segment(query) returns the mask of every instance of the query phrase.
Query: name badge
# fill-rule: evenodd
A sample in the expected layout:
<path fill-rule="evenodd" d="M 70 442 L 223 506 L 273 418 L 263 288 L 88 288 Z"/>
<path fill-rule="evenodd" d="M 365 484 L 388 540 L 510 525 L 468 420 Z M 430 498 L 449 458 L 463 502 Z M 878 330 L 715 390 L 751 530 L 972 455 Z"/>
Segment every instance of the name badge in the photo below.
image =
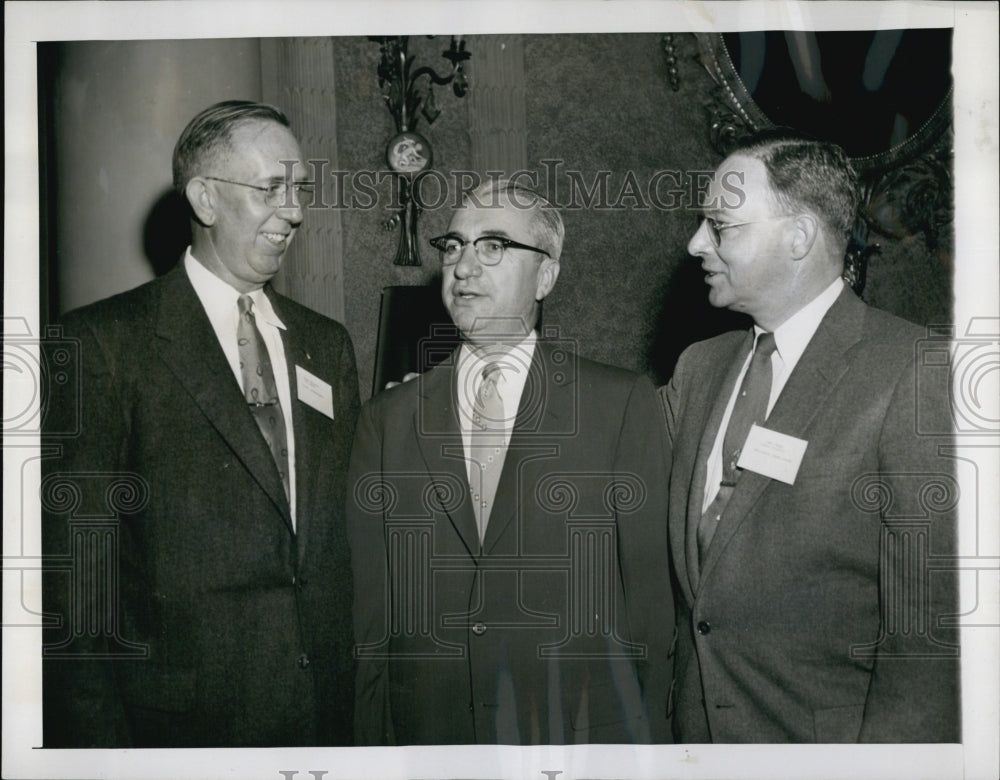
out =
<path fill-rule="evenodd" d="M 327 416 L 331 419 L 334 419 L 332 390 L 331 385 L 325 382 L 296 364 L 296 379 L 298 396 L 299 400 Z"/>
<path fill-rule="evenodd" d="M 751 428 L 736 466 L 790 484 L 794 484 L 808 441 L 774 431 L 754 424 Z"/>

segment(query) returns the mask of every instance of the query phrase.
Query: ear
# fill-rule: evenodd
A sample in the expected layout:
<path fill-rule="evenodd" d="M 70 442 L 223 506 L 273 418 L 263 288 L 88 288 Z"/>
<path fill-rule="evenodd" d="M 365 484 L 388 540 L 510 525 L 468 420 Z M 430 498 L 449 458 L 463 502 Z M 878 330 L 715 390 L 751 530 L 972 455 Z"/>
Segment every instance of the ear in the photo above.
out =
<path fill-rule="evenodd" d="M 790 250 L 794 260 L 799 260 L 807 256 L 816 242 L 819 232 L 819 220 L 811 214 L 805 213 L 796 216 L 792 222 L 792 232 L 790 240 Z"/>
<path fill-rule="evenodd" d="M 541 263 L 537 276 L 535 301 L 541 301 L 550 293 L 554 286 L 558 277 L 560 269 L 559 261 L 546 257 Z"/>
<path fill-rule="evenodd" d="M 214 197 L 203 179 L 196 177 L 190 180 L 185 187 L 185 195 L 197 220 L 204 226 L 212 226 L 216 219 Z"/>

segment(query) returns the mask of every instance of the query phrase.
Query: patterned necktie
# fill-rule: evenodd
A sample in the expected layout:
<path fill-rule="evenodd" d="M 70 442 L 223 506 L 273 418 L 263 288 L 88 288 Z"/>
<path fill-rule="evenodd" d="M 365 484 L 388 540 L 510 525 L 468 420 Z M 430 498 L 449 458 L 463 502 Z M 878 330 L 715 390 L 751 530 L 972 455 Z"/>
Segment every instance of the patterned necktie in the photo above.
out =
<path fill-rule="evenodd" d="M 741 470 L 736 465 L 752 425 L 765 420 L 772 382 L 771 355 L 776 348 L 773 334 L 764 332 L 759 336 L 754 353 L 736 399 L 723 440 L 723 473 L 718 494 L 703 514 L 698 526 L 697 537 L 700 560 L 703 560 L 725 508 L 729 501 Z"/>
<path fill-rule="evenodd" d="M 288 457 L 285 423 L 279 399 L 273 370 L 267 350 L 252 311 L 253 302 L 249 295 L 241 295 L 238 300 L 239 321 L 237 329 L 238 352 L 243 385 L 243 392 L 250 410 L 272 454 L 287 497 L 290 501 Z"/>
<path fill-rule="evenodd" d="M 492 362 L 482 370 L 482 378 L 473 409 L 473 427 L 471 433 L 471 449 L 470 456 L 473 463 L 472 476 L 470 484 L 480 543 L 484 540 L 486 529 L 505 457 L 504 426 L 504 404 L 497 390 L 497 383 L 502 375 L 500 363 Z"/>

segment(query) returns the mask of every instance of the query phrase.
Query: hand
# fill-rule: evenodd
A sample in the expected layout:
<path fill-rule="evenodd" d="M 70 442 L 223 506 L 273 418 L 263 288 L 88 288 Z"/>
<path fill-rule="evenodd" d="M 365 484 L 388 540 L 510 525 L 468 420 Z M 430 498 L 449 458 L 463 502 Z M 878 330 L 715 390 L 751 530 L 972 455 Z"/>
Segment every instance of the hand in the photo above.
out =
<path fill-rule="evenodd" d="M 387 382 L 384 389 L 386 390 L 399 385 L 403 383 L 408 382 L 420 375 L 418 372 L 409 372 L 404 375 L 402 382 L 391 381 Z"/>

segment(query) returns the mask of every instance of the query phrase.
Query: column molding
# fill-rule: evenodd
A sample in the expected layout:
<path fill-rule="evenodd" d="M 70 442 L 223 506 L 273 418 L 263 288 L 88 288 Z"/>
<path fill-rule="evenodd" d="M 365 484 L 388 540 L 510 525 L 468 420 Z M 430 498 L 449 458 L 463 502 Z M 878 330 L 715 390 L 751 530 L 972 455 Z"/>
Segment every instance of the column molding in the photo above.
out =
<path fill-rule="evenodd" d="M 338 169 L 336 96 L 333 48 L 333 39 L 328 37 L 295 37 L 261 39 L 261 75 L 263 100 L 279 107 L 286 113 L 299 140 L 305 161 L 315 160 L 315 175 L 324 177 L 316 183 L 318 196 L 328 203 L 333 201 L 331 172 Z M 344 286 L 343 231 L 340 210 L 332 208 L 317 208 L 308 210 L 273 284 L 279 291 L 320 313 L 344 322 Z"/>
<path fill-rule="evenodd" d="M 469 101 L 469 128 L 473 166 L 479 174 L 499 170 L 509 174 L 527 167 L 526 95 L 523 40 L 519 35 L 504 36 L 482 36 L 470 40 L 473 56 L 469 63 L 470 82 Z"/>

